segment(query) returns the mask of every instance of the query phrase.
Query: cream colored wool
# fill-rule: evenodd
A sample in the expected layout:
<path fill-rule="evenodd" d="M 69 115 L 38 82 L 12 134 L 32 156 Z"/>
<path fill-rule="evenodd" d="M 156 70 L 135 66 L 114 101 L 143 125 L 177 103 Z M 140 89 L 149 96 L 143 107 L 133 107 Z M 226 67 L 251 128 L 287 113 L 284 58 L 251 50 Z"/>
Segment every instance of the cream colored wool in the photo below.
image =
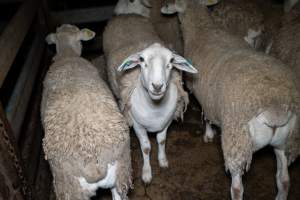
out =
<path fill-rule="evenodd" d="M 185 57 L 190 59 L 199 72 L 196 76 L 189 80 L 189 86 L 203 107 L 206 117 L 213 123 L 220 126 L 222 130 L 222 146 L 225 162 L 225 167 L 231 172 L 232 176 L 238 173 L 243 174 L 245 169 L 249 168 L 254 150 L 248 128 L 248 122 L 255 116 L 264 110 L 274 108 L 295 112 L 299 119 L 300 94 L 296 87 L 295 77 L 293 73 L 277 60 L 264 54 L 256 52 L 248 47 L 240 38 L 231 35 L 222 30 L 216 28 L 206 8 L 191 2 L 184 13 L 180 15 L 181 22 L 184 41 Z M 298 128 L 296 132 L 291 132 L 288 137 L 285 151 L 288 157 L 289 163 L 293 161 L 300 153 L 300 134 Z"/>
<path fill-rule="evenodd" d="M 128 111 L 130 110 L 130 98 L 133 90 L 139 80 L 140 69 L 138 67 L 122 73 L 117 71 L 118 66 L 129 56 L 142 50 L 154 43 L 164 44 L 157 35 L 153 26 L 148 19 L 137 15 L 121 15 L 112 19 L 108 24 L 104 32 L 103 39 L 103 46 L 108 68 L 108 76 L 111 87 L 119 102 L 119 106 L 126 117 L 130 126 L 132 126 Z M 177 85 L 178 92 L 177 107 L 175 118 L 182 117 L 188 103 L 188 96 L 182 86 L 181 74 L 177 71 L 173 70 L 171 79 L 170 81 Z"/>
<path fill-rule="evenodd" d="M 106 83 L 108 80 L 106 68 L 106 63 L 104 55 L 102 55 L 100 56 L 95 58 L 91 60 L 92 65 L 94 65 L 98 70 L 100 76 Z"/>
<path fill-rule="evenodd" d="M 118 160 L 117 179 L 116 187 L 122 198 L 126 199 L 127 190 L 131 185 L 131 166 L 130 151 L 129 130 L 123 117 L 120 113 L 112 95 L 109 89 L 104 82 L 99 76 L 97 69 L 84 59 L 78 56 L 68 57 L 60 56 L 50 67 L 45 79 L 41 109 L 41 116 L 45 132 L 45 136 L 43 140 L 43 146 L 47 160 L 49 161 L 54 178 L 54 185 L 56 194 L 58 199 L 68 199 L 77 200 L 88 199 L 91 194 L 88 190 L 81 193 L 82 190 L 76 177 L 83 177 L 90 183 L 99 181 L 106 176 L 107 164 Z"/>
<path fill-rule="evenodd" d="M 254 3 L 250 1 L 232 0 L 221 0 L 214 8 L 211 14 L 213 20 L 216 24 L 218 26 L 229 32 L 242 38 L 248 34 L 248 30 L 251 29 L 256 31 L 263 30 L 263 16 L 258 8 Z"/>
<path fill-rule="evenodd" d="M 297 73 L 299 78 L 300 78 L 300 26 L 300 3 L 298 3 L 298 5 L 291 11 L 284 16 L 283 15 L 282 23 L 282 27 L 278 30 L 277 34 L 274 34 L 273 46 L 272 47 L 271 54 L 283 61 L 286 64 L 293 70 Z"/>
<path fill-rule="evenodd" d="M 168 16 L 161 14 L 161 7 L 165 5 L 163 4 L 167 1 L 165 0 L 151 0 L 151 4 L 152 6 L 150 9 L 150 20 L 153 24 L 156 31 L 160 38 L 164 41 L 168 48 L 173 49 L 180 54 L 184 53 L 183 52 L 183 46 L 182 35 L 180 29 L 179 21 L 176 15 L 172 16 Z M 167 0 L 169 2 L 172 0 Z"/>

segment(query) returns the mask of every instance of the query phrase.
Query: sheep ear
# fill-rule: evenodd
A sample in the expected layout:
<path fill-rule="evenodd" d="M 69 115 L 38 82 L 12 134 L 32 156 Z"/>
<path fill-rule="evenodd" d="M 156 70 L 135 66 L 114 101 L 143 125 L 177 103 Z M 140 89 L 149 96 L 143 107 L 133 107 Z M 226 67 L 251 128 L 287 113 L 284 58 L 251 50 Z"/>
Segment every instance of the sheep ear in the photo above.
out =
<path fill-rule="evenodd" d="M 198 73 L 198 70 L 194 68 L 190 61 L 189 61 L 181 56 L 180 56 L 176 54 L 174 54 L 174 60 L 172 62 L 173 67 L 177 68 L 177 69 L 191 73 Z"/>
<path fill-rule="evenodd" d="M 134 54 L 125 59 L 122 64 L 118 67 L 118 71 L 124 71 L 135 67 L 139 65 L 140 63 L 141 65 L 140 55 L 141 54 L 137 53 L 135 54 Z"/>
<path fill-rule="evenodd" d="M 95 32 L 92 31 L 86 28 L 82 29 L 81 29 L 78 36 L 78 39 L 83 41 L 87 41 L 93 39 L 95 36 Z"/>
<path fill-rule="evenodd" d="M 55 44 L 56 42 L 56 34 L 52 33 L 48 35 L 47 34 L 46 41 L 49 45 L 51 44 Z"/>

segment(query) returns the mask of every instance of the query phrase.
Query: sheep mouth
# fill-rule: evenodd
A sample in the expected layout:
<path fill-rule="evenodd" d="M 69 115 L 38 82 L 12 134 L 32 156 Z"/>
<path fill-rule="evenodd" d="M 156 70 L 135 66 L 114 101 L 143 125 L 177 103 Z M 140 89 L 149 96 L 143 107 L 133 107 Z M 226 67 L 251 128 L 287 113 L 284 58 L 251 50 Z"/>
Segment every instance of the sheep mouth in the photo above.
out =
<path fill-rule="evenodd" d="M 164 96 L 164 92 L 160 92 L 158 93 L 150 91 L 149 90 L 150 97 L 153 99 L 160 99 Z"/>
<path fill-rule="evenodd" d="M 159 93 L 155 92 L 154 92 L 150 90 L 150 93 L 154 96 L 160 96 L 164 95 L 164 92 L 157 92 Z"/>

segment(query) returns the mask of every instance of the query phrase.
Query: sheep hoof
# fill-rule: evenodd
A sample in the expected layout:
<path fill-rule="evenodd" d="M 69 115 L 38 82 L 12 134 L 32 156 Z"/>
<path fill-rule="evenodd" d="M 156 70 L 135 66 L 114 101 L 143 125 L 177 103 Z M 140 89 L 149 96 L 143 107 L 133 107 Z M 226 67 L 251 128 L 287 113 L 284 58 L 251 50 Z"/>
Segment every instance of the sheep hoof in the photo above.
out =
<path fill-rule="evenodd" d="M 165 157 L 165 159 L 159 159 L 159 166 L 162 168 L 168 168 L 168 161 Z"/>
<path fill-rule="evenodd" d="M 142 175 L 142 179 L 145 184 L 149 184 L 151 181 L 152 180 L 152 176 L 151 169 L 149 169 L 143 168 Z"/>

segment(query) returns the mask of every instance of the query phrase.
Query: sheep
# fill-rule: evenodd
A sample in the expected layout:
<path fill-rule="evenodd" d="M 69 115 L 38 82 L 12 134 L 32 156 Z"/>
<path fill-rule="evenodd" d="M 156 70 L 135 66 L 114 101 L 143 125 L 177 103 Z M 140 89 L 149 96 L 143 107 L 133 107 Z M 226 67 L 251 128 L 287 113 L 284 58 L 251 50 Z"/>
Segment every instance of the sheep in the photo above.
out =
<path fill-rule="evenodd" d="M 231 192 L 231 199 L 238 200 L 243 198 L 242 174 L 250 168 L 253 153 L 267 145 L 273 145 L 278 165 L 276 177 L 278 192 L 275 200 L 286 200 L 288 195 L 289 183 L 288 165 L 292 163 L 300 153 L 299 114 L 300 96 L 296 78 L 293 73 L 278 60 L 262 53 L 257 52 L 250 48 L 239 38 L 217 28 L 213 22 L 206 8 L 194 1 L 183 1 L 177 0 L 176 3 L 163 7 L 161 11 L 166 14 L 179 13 L 184 41 L 185 57 L 191 60 L 199 72 L 198 76 L 189 77 L 188 86 L 201 104 L 207 119 L 212 123 L 221 127 L 222 133 L 221 139 L 226 171 L 230 172 L 232 177 Z M 209 123 L 207 123 L 208 128 L 208 137 L 212 138 L 213 134 Z"/>
<path fill-rule="evenodd" d="M 164 1 L 165 0 L 150 0 L 152 1 L 147 0 L 147 3 L 142 3 L 146 0 L 119 0 L 115 8 L 115 15 L 128 14 L 136 14 L 141 15 L 148 18 L 153 23 L 155 30 L 161 39 L 166 43 L 168 47 L 175 50 L 179 53 L 183 53 L 183 47 L 179 24 L 178 20 L 176 16 L 164 16 L 160 13 L 160 9 Z"/>
<path fill-rule="evenodd" d="M 300 4 L 298 4 L 296 8 L 282 17 L 282 27 L 276 32 L 278 33 L 273 35 L 274 37 L 270 54 L 273 55 L 281 60 L 290 67 L 297 73 L 299 78 L 300 78 L 300 40 L 299 42 L 300 34 Z"/>
<path fill-rule="evenodd" d="M 107 63 L 109 81 L 113 92 L 118 100 L 120 108 L 128 121 L 129 126 L 133 126 L 135 133 L 139 140 L 143 158 L 142 179 L 145 184 L 151 183 L 152 177 L 150 162 L 150 153 L 151 147 L 147 132 L 158 132 L 156 137 L 158 144 L 158 159 L 160 167 L 164 168 L 168 167 L 168 162 L 165 151 L 166 138 L 167 130 L 173 119 L 180 117 L 185 112 L 188 101 L 188 96 L 182 86 L 181 76 L 178 70 L 186 71 L 192 73 L 197 72 L 187 60 L 163 46 L 164 45 L 157 35 L 151 23 L 147 18 L 137 15 L 121 15 L 113 18 L 107 25 L 103 34 L 103 48 Z"/>
<path fill-rule="evenodd" d="M 255 3 L 247 1 L 225 0 L 221 0 L 218 4 L 214 5 L 212 10 L 210 13 L 214 22 L 217 25 L 222 28 L 234 35 L 244 38 L 245 42 L 247 42 L 251 47 L 256 49 L 260 48 L 262 40 L 262 34 L 264 30 L 263 18 L 262 14 Z"/>
<path fill-rule="evenodd" d="M 79 30 L 76 26 L 70 25 L 63 25 L 57 29 L 56 33 L 52 33 L 47 36 L 46 40 L 48 44 L 56 44 L 56 49 L 57 53 L 54 58 L 54 62 L 50 67 L 43 82 L 44 86 L 41 107 L 41 114 L 42 122 L 45 132 L 45 136 L 43 140 L 43 148 L 45 153 L 45 157 L 49 162 L 53 175 L 54 180 L 53 182 L 57 199 L 62 200 L 88 200 L 91 196 L 95 195 L 97 188 L 110 188 L 112 193 L 113 200 L 127 199 L 127 191 L 131 186 L 131 165 L 129 131 L 126 121 L 120 112 L 112 94 L 108 87 L 100 77 L 96 68 L 89 62 L 81 57 L 81 41 L 91 40 L 94 37 L 95 33 L 87 29 Z"/>

